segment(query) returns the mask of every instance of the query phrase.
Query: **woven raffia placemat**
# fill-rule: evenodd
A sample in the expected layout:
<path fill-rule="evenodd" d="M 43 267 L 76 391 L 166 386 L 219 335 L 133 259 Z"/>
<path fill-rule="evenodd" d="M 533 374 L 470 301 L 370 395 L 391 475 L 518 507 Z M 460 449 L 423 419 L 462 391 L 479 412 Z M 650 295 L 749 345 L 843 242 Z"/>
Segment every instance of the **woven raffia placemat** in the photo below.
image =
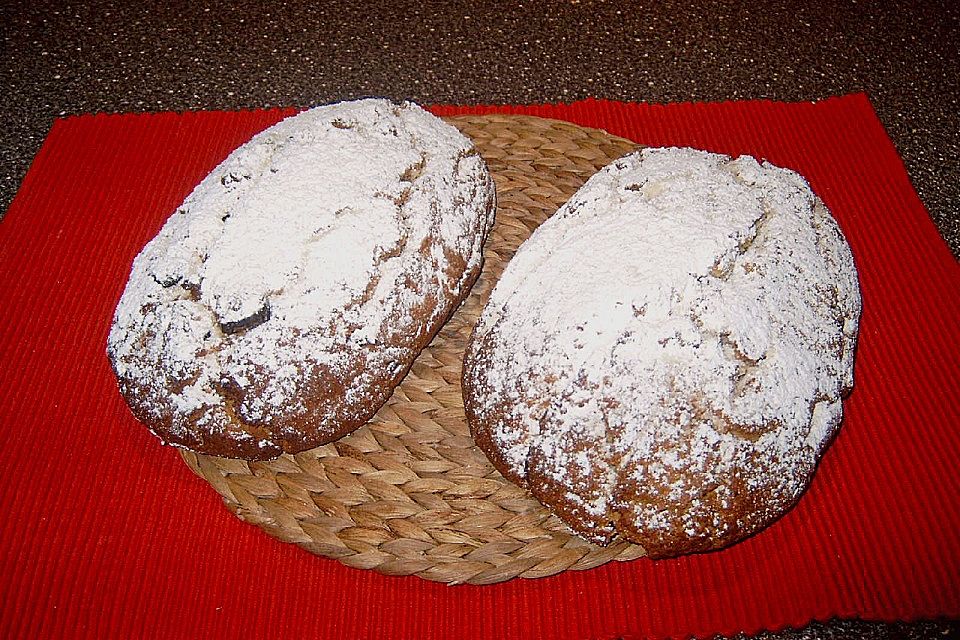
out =
<path fill-rule="evenodd" d="M 532 578 L 595 567 L 612 560 L 630 560 L 644 555 L 641 547 L 618 541 L 603 549 L 575 536 L 528 493 L 502 478 L 471 439 L 464 415 L 460 383 L 463 353 L 471 331 L 495 283 L 519 245 L 595 172 L 637 145 L 599 130 L 530 116 L 490 115 L 446 118 L 473 140 L 495 179 L 498 198 L 497 220 L 486 245 L 483 271 L 471 294 L 420 356 L 388 402 L 366 426 L 334 443 L 267 462 L 247 462 L 180 451 L 188 466 L 212 485 L 233 513 L 279 539 L 350 566 L 393 575 L 412 575 L 447 583 L 489 584 L 519 577 Z"/>

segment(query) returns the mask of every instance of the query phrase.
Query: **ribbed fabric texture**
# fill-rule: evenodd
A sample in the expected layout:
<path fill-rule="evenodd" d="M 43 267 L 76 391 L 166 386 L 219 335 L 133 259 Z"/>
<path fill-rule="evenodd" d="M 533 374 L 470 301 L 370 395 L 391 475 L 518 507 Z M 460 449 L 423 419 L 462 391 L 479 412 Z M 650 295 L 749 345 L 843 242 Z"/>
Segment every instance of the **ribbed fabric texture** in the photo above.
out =
<path fill-rule="evenodd" d="M 730 154 L 751 154 L 803 173 L 834 214 L 851 244 L 860 274 L 864 303 L 854 389 L 843 426 L 800 504 L 771 528 L 724 551 L 673 560 L 611 563 L 597 569 L 484 587 L 450 586 L 350 569 L 270 538 L 226 512 L 215 493 L 133 419 L 119 395 L 104 352 L 107 330 L 134 256 L 197 182 L 235 147 L 291 111 L 83 116 L 56 121 L 0 228 L 0 447 L 4 480 L 0 485 L 0 637 L 539 638 L 685 637 L 797 626 L 834 616 L 890 620 L 960 614 L 960 392 L 960 267 L 942 241 L 910 183 L 900 160 L 864 94 L 812 104 L 752 103 L 641 105 L 590 100 L 569 105 L 434 108 L 438 114 L 509 112 L 569 120 L 651 145 L 687 145 Z"/>

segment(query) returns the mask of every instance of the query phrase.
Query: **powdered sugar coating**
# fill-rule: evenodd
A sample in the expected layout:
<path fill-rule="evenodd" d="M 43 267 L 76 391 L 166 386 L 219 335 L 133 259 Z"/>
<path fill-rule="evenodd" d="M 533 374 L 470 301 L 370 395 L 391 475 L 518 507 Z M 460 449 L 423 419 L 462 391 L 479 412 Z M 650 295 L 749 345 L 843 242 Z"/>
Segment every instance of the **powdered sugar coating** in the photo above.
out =
<path fill-rule="evenodd" d="M 770 523 L 798 499 L 842 416 L 841 398 L 853 385 L 853 358 L 861 301 L 852 254 L 835 221 L 799 174 L 745 157 L 735 159 L 690 149 L 645 149 L 621 158 L 595 175 L 521 246 L 493 291 L 467 350 L 464 375 L 466 409 L 477 441 L 504 475 L 527 487 L 581 535 L 601 543 L 619 534 L 644 546 L 650 556 L 666 556 L 721 547 Z"/>
<path fill-rule="evenodd" d="M 129 282 L 118 305 L 107 349 L 123 392 L 135 414 L 165 440 L 207 453 L 259 459 L 305 449 L 339 436 L 365 422 L 386 399 L 422 347 L 467 292 L 480 269 L 482 243 L 492 223 L 495 194 L 487 168 L 466 136 L 415 105 L 371 99 L 315 108 L 279 122 L 237 149 L 199 184 L 134 261 Z"/>

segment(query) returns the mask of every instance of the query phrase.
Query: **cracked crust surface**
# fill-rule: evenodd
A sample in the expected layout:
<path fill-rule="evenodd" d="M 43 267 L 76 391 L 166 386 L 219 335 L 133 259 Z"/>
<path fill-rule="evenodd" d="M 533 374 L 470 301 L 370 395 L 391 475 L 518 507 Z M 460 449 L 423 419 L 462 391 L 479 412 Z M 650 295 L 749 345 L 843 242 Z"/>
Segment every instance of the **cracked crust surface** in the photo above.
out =
<path fill-rule="evenodd" d="M 525 487 L 583 537 L 604 544 L 619 535 L 643 546 L 652 558 L 721 548 L 771 523 L 792 506 L 809 483 L 819 457 L 839 426 L 843 397 L 853 385 L 853 359 L 861 302 L 853 258 L 836 222 L 799 174 L 745 157 L 734 158 L 688 149 L 645 149 L 618 160 L 591 178 L 576 195 L 521 246 L 492 294 L 468 346 L 464 370 L 464 405 L 476 441 L 503 475 Z"/>
<path fill-rule="evenodd" d="M 272 126 L 236 150 L 196 187 L 134 261 L 130 278 L 116 310 L 106 348 L 122 392 L 134 414 L 164 441 L 207 454 L 262 460 L 305 450 L 340 437 L 365 423 L 386 400 L 418 354 L 471 287 L 481 268 L 482 245 L 496 211 L 494 185 L 485 165 L 466 136 L 415 105 L 371 99 L 313 108 Z"/>

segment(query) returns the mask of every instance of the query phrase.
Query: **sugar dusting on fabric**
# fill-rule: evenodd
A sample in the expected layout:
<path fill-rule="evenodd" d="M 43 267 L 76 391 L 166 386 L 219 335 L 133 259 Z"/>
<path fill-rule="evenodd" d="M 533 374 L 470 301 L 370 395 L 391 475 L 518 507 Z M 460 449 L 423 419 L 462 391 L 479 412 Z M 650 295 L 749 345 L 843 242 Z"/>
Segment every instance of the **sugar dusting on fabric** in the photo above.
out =
<path fill-rule="evenodd" d="M 396 332 L 416 330 L 438 318 L 413 318 L 410 310 L 427 298 L 456 300 L 467 285 L 465 273 L 479 265 L 482 241 L 492 223 L 493 186 L 485 166 L 465 136 L 414 104 L 371 99 L 310 109 L 268 128 L 232 153 L 198 185 L 134 261 L 129 282 L 117 308 L 107 349 L 122 385 L 136 386 L 153 418 L 170 423 L 171 433 L 189 429 L 222 430 L 235 421 L 264 426 L 302 412 L 312 373 L 321 368 L 350 394 L 362 396 L 375 371 L 400 367 L 411 355 Z M 260 437 L 241 431 L 237 438 Z M 376 344 L 388 335 L 390 344 Z M 435 314 L 446 312 L 438 303 Z"/>
<path fill-rule="evenodd" d="M 745 524 L 738 504 L 759 494 L 772 504 L 790 505 L 808 483 L 815 463 L 840 422 L 842 395 L 853 386 L 853 355 L 861 303 L 853 257 L 835 221 L 799 174 L 745 157 L 735 159 L 690 149 L 645 149 L 624 157 L 596 174 L 523 244 L 506 269 L 480 319 L 467 358 L 466 380 L 477 416 L 511 473 L 527 482 L 536 496 L 539 482 L 566 486 L 562 502 L 596 524 L 579 532 L 598 541 L 609 540 L 618 530 L 648 541 L 680 531 L 691 538 L 720 538 Z"/>

